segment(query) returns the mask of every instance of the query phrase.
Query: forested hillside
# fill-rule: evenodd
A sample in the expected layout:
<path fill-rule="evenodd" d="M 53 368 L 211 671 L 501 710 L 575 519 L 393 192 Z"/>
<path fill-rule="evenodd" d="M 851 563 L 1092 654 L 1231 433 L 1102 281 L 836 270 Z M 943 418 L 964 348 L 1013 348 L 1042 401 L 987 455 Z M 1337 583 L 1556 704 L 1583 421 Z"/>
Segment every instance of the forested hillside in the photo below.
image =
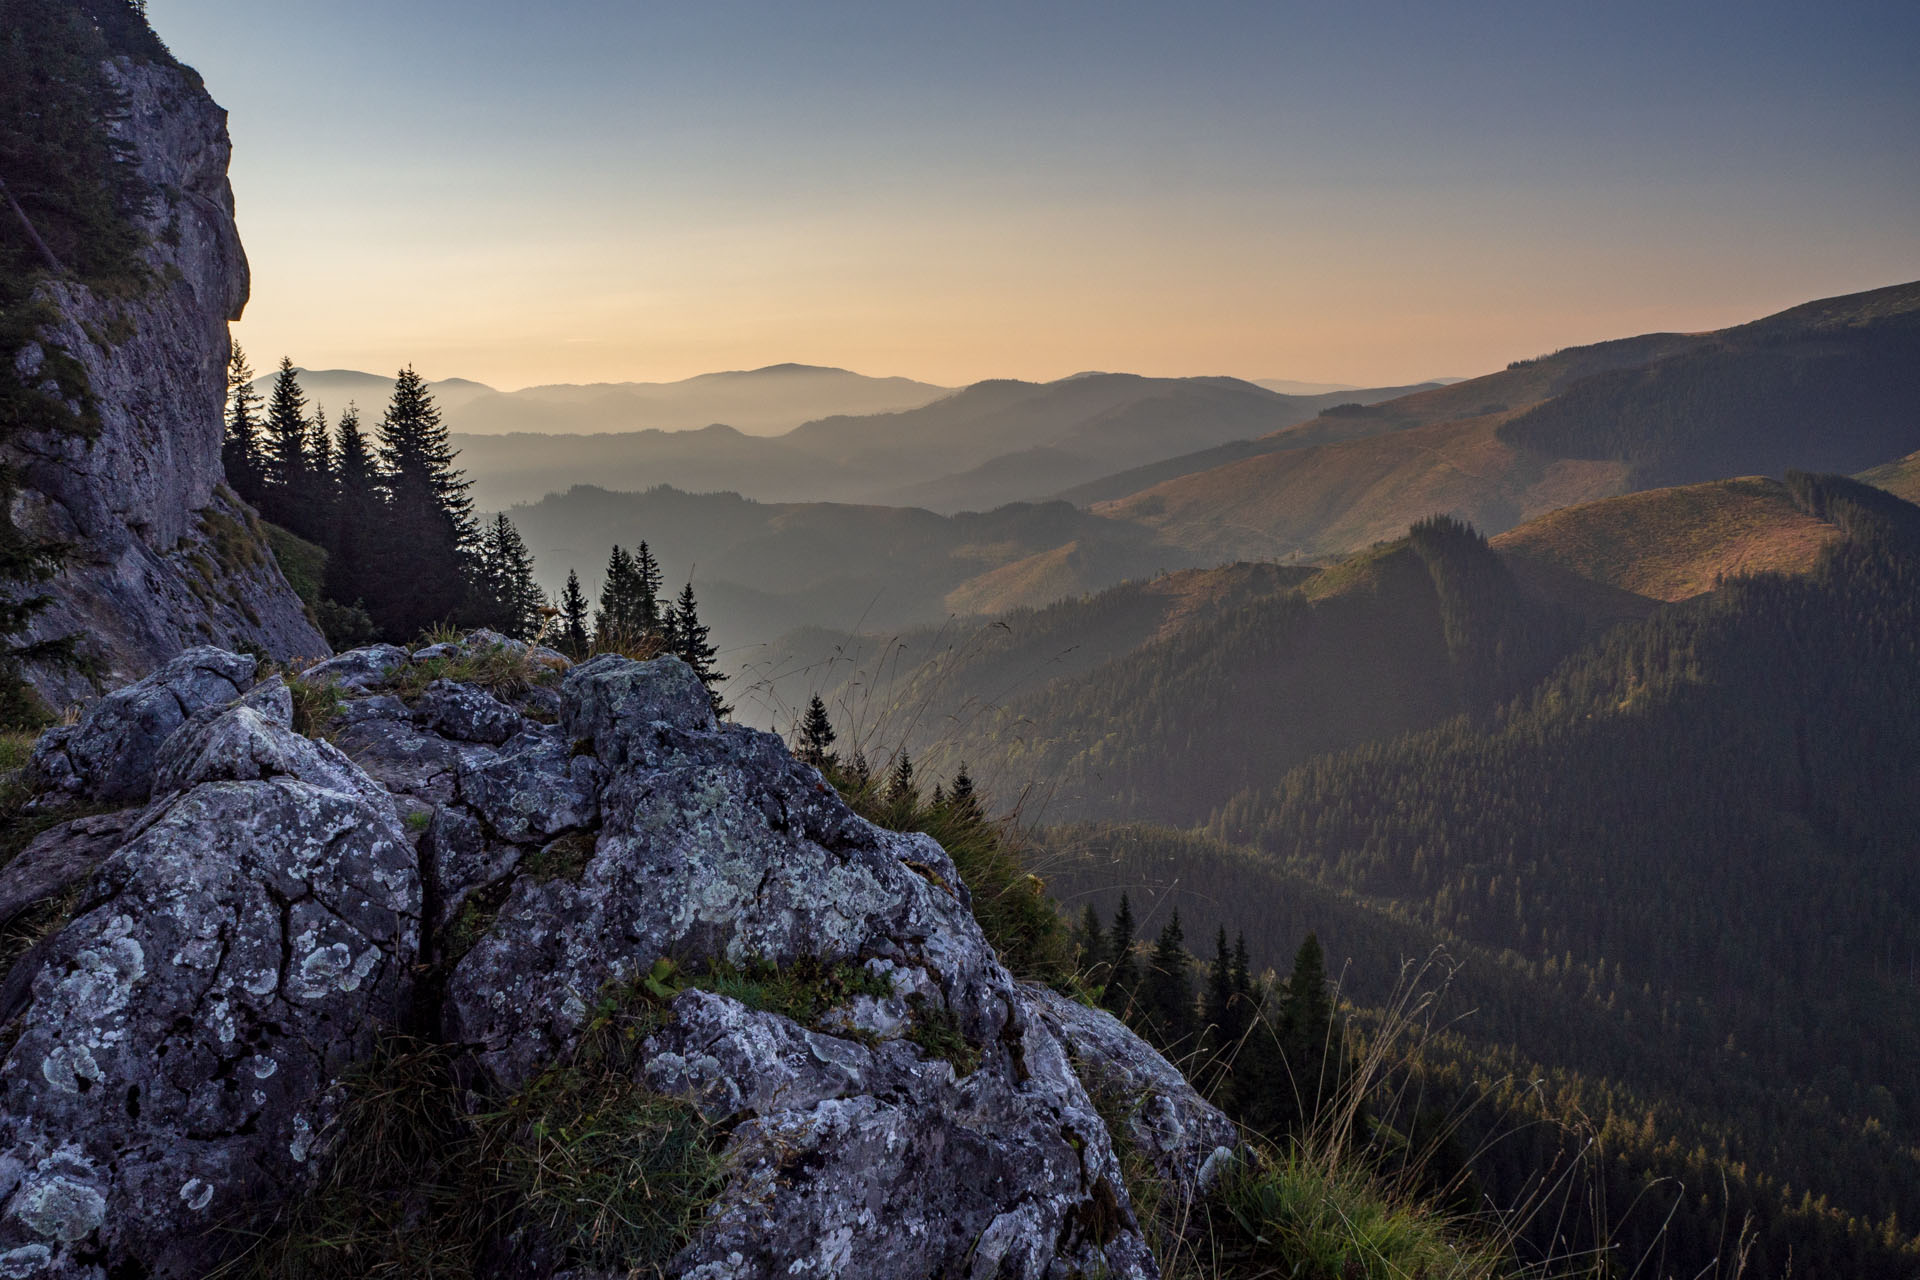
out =
<path fill-rule="evenodd" d="M 1242 565 L 1129 586 L 982 626 L 912 633 L 892 645 L 836 648 L 801 636 L 784 645 L 784 704 L 810 679 L 873 742 L 893 751 L 903 745 L 940 770 L 966 762 L 998 792 L 1031 790 L 1035 814 L 1051 821 L 1120 816 L 1180 823 L 1201 821 L 1228 797 L 1323 751 L 1431 725 L 1462 713 L 1482 715 L 1541 675 L 1596 624 L 1595 616 L 1521 583 L 1475 533 L 1456 522 L 1435 518 L 1406 536 L 1328 570 Z"/>
<path fill-rule="evenodd" d="M 1604 636 L 1487 726 L 1461 722 L 1315 760 L 1228 803 L 1206 826 L 1217 837 L 1263 850 L 1280 866 L 1587 989 L 1620 1020 L 1618 1048 L 1567 1051 L 1565 1065 L 1590 1073 L 1614 1071 L 1692 1117 L 1715 1117 L 1728 1160 L 1876 1222 L 1911 1210 L 1920 1189 L 1914 1148 L 1920 1020 L 1913 996 L 1919 967 L 1920 720 L 1920 510 L 1848 480 L 1795 476 L 1795 498 L 1846 533 L 1810 575 L 1752 577 Z"/>

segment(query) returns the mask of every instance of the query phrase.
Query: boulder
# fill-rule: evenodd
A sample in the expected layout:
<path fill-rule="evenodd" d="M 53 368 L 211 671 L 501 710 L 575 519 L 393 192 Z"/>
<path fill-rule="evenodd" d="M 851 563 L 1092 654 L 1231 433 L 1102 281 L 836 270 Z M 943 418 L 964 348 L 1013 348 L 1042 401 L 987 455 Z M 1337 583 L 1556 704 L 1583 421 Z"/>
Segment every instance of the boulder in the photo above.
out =
<path fill-rule="evenodd" d="M 79 915 L 53 941 L 31 980 L 31 996 L 0 1074 L 0 1274 L 69 1276 L 136 1273 L 162 1280 L 203 1276 L 231 1245 L 208 1227 L 293 1195 L 309 1184 L 333 1084 L 407 1008 L 418 941 L 419 881 L 412 851 L 386 805 L 365 795 L 369 783 L 341 789 L 340 759 L 288 747 L 284 730 L 250 708 L 236 708 L 210 727 L 209 743 L 258 739 L 252 748 L 213 753 L 182 743 L 178 757 L 209 766 L 169 765 L 186 793 L 147 814 L 137 835 L 102 865 Z M 260 763 L 255 780 L 202 780 L 199 773 L 230 774 L 239 760 Z"/>
<path fill-rule="evenodd" d="M 414 703 L 413 714 L 417 724 L 453 741 L 499 745 L 529 727 L 529 723 L 514 709 L 479 687 L 441 678 L 432 682 Z"/>
<path fill-rule="evenodd" d="M 1036 984 L 1023 984 L 1022 991 L 1033 1011 L 1061 1039 L 1088 1088 L 1124 1112 L 1125 1137 L 1169 1187 L 1187 1202 L 1205 1194 L 1241 1145 L 1238 1129 L 1232 1120 L 1198 1093 L 1181 1072 L 1109 1012 L 1088 1007 Z"/>
<path fill-rule="evenodd" d="M 410 659 L 407 650 L 388 644 L 376 644 L 351 650 L 309 667 L 302 674 L 305 679 L 328 682 L 341 689 L 364 692 L 385 683 L 397 671 L 406 666 Z"/>
<path fill-rule="evenodd" d="M 571 1060 L 607 1000 L 646 1000 L 651 1010 L 620 1071 L 705 1116 L 723 1147 L 724 1183 L 670 1273 L 708 1280 L 788 1276 L 1156 1277 L 1096 1096 L 1125 1107 L 1125 1139 L 1174 1184 L 1200 1194 L 1234 1142 L 1232 1126 L 1118 1021 L 1011 978 L 974 920 L 958 869 L 933 839 L 873 827 L 772 736 L 716 722 L 697 678 L 679 661 L 603 658 L 573 669 L 555 694 L 559 726 L 525 724 L 497 745 L 456 740 L 471 724 L 370 692 L 390 655 L 358 650 L 340 664 L 349 698 L 334 721 L 339 746 L 295 733 L 286 686 L 271 679 L 241 695 L 226 677 L 118 776 L 149 805 L 51 831 L 0 877 L 0 891 L 87 882 L 75 919 L 20 960 L 0 989 L 15 1037 L 0 1072 L 0 1274 L 202 1276 L 232 1241 L 211 1225 L 245 1223 L 311 1188 L 326 1164 L 345 1077 L 371 1052 L 380 1028 L 402 1025 L 445 1042 L 475 1107 L 491 1106 Z M 865 979 L 830 978 L 841 997 L 803 1022 L 715 991 L 725 974 L 844 975 L 857 967 Z M 529 1222 L 513 1228 L 513 1275 L 569 1276 L 566 1244 Z M 447 681 L 430 706 L 488 709 L 481 690 Z M 61 759 L 106 726 L 84 722 L 58 738 Z"/>
<path fill-rule="evenodd" d="M 101 698 L 74 726 L 45 735 L 36 746 L 31 766 L 35 773 L 56 791 L 106 803 L 142 801 L 151 793 L 155 755 L 162 744 L 193 715 L 205 709 L 223 707 L 252 686 L 257 660 L 206 646 L 185 651 L 142 679 Z"/>

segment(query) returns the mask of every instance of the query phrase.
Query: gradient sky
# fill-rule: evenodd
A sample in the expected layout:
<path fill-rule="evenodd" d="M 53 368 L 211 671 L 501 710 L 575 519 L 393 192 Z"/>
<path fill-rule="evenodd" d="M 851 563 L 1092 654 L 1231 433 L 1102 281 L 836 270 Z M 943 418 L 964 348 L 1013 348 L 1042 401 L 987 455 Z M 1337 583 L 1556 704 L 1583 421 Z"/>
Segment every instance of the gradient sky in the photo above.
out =
<path fill-rule="evenodd" d="M 300 365 L 470 376 L 506 388 L 541 382 L 671 378 L 791 360 L 956 384 L 994 375 L 1049 379 L 1089 368 L 1379 383 L 1483 372 L 1545 349 L 1650 330 L 1716 328 L 1808 299 L 1920 278 L 1920 3 L 1564 4 L 701 3 L 549 2 L 149 0 L 153 25 L 231 113 L 238 218 L 254 271 L 253 299 L 236 333 L 262 370 L 289 353 Z"/>

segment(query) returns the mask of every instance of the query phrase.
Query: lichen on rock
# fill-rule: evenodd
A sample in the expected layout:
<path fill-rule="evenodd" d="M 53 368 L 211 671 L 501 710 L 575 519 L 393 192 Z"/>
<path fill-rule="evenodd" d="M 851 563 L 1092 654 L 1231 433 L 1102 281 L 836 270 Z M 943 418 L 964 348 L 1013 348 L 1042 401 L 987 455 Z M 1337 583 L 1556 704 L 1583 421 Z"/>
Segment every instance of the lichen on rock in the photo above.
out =
<path fill-rule="evenodd" d="M 724 1177 L 669 1272 L 692 1277 L 968 1275 L 1022 1277 L 1156 1276 L 1106 1124 L 1087 1087 L 1135 1089 L 1143 1130 L 1126 1133 L 1196 1189 L 1232 1127 L 1126 1028 L 1011 977 L 972 917 L 957 869 L 935 841 L 870 825 L 772 736 L 716 722 L 698 680 L 679 661 L 601 658 L 519 691 L 437 686 L 436 705 L 522 713 L 530 698 L 551 697 L 560 722 L 480 743 L 460 716 L 421 715 L 387 692 L 416 668 L 414 655 L 371 649 L 328 663 L 341 682 L 331 744 L 295 733 L 282 684 L 223 685 L 146 746 L 122 787 L 150 801 L 118 829 L 74 919 L 39 955 L 0 1085 L 0 1273 L 87 1275 L 124 1262 L 158 1278 L 199 1274 L 229 1242 L 204 1230 L 297 1199 L 328 1164 L 341 1090 L 387 1030 L 435 1039 L 459 1066 L 475 1108 L 523 1096 L 585 1054 L 612 1001 L 641 1000 L 649 1010 L 628 1067 L 634 1087 L 702 1114 L 717 1136 Z M 498 1227 L 517 1276 L 570 1274 L 567 1232 L 527 1219 Z M 129 707 L 188 677 L 176 671 L 55 735 L 61 753 L 117 733 Z M 788 974 L 817 974 L 833 995 L 796 1001 Z M 754 983 L 789 995 L 752 1007 Z M 182 670 L 228 670 L 204 654 Z"/>

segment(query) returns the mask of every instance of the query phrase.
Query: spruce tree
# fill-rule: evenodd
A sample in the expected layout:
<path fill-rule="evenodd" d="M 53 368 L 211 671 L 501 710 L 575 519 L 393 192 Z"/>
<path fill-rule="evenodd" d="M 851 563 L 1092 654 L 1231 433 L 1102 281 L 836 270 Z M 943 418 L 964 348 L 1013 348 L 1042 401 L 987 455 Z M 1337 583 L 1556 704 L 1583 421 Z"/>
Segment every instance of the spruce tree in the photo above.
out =
<path fill-rule="evenodd" d="M 368 579 L 383 536 L 384 512 L 376 467 L 355 406 L 350 402 L 337 425 L 333 451 L 334 503 L 326 541 L 329 553 L 324 595 L 343 604 L 364 604 L 369 590 Z"/>
<path fill-rule="evenodd" d="M 1234 997 L 1233 982 L 1233 963 L 1224 926 L 1217 930 L 1215 955 L 1208 965 L 1206 999 L 1204 1014 L 1207 1031 L 1217 1050 L 1230 1052 L 1233 1046 L 1232 1030 Z"/>
<path fill-rule="evenodd" d="M 233 345 L 228 367 L 228 402 L 223 435 L 222 460 L 227 482 L 241 498 L 257 508 L 261 505 L 264 477 L 260 438 L 260 418 L 261 398 L 251 385 L 255 375 L 240 344 Z"/>
<path fill-rule="evenodd" d="M 1111 927 L 1110 940 L 1106 950 L 1110 973 L 1102 999 L 1104 1007 L 1124 1017 L 1129 1013 L 1138 979 L 1137 963 L 1133 955 L 1135 923 L 1128 895 L 1123 892 Z"/>
<path fill-rule="evenodd" d="M 799 728 L 797 754 L 799 759 L 825 773 L 838 768 L 838 756 L 830 750 L 837 736 L 830 721 L 825 704 L 817 693 L 812 696 L 805 716 Z"/>
<path fill-rule="evenodd" d="M 706 690 L 715 715 L 724 717 L 730 710 L 718 693 L 718 686 L 729 678 L 714 667 L 713 662 L 718 649 L 709 642 L 709 628 L 700 621 L 693 587 L 690 581 L 683 588 L 676 606 L 671 612 L 669 634 L 673 653 L 693 669 Z M 640 550 L 644 554 L 646 550 L 644 542 Z M 642 563 L 637 555 L 636 564 Z"/>
<path fill-rule="evenodd" d="M 863 749 L 857 747 L 849 768 L 849 776 L 855 791 L 868 791 L 873 781 L 870 764 Z"/>
<path fill-rule="evenodd" d="M 471 554 L 476 538 L 468 481 L 452 466 L 456 456 L 425 381 L 410 366 L 399 373 L 392 398 L 380 424 L 380 469 L 389 520 L 377 594 L 369 592 L 370 610 L 389 638 L 409 638 L 435 625 L 461 620 L 470 599 Z"/>
<path fill-rule="evenodd" d="M 1300 1124 L 1311 1124 L 1335 1094 L 1344 1076 L 1344 1052 L 1329 993 L 1323 952 L 1316 935 L 1309 932 L 1297 953 L 1277 1017 L 1280 1047 L 1292 1075 L 1298 1100 Z"/>
<path fill-rule="evenodd" d="M 515 639 L 530 640 L 538 631 L 546 599 L 534 580 L 534 561 L 508 515 L 499 512 L 488 526 L 481 543 L 477 583 L 480 599 L 476 616 L 490 626 Z"/>
<path fill-rule="evenodd" d="M 970 823 L 982 821 L 984 817 L 974 783 L 967 770 L 966 763 L 962 761 L 953 779 L 950 803 L 950 809 L 955 818 L 963 822 Z"/>
<path fill-rule="evenodd" d="M 570 568 L 567 581 L 560 604 L 563 629 L 561 637 L 562 646 L 569 657 L 579 660 L 586 656 L 590 640 L 587 624 L 589 613 L 589 607 L 576 572 Z"/>
<path fill-rule="evenodd" d="M 632 605 L 631 625 L 639 634 L 664 633 L 667 628 L 666 607 L 660 596 L 663 579 L 662 571 L 646 541 L 642 539 L 633 556 Z"/>
<path fill-rule="evenodd" d="M 888 775 L 884 798 L 896 821 L 903 823 L 911 818 L 918 806 L 920 798 L 915 779 L 915 768 L 909 754 L 902 751 Z"/>
<path fill-rule="evenodd" d="M 1142 993 L 1149 1033 L 1168 1052 L 1179 1052 L 1192 1032 L 1193 995 L 1179 912 L 1175 910 L 1157 938 L 1143 983 Z"/>
<path fill-rule="evenodd" d="M 634 616 L 634 598 L 637 590 L 635 566 L 632 557 L 616 543 L 611 549 L 595 615 L 595 634 L 597 642 L 606 647 L 632 643 L 639 638 Z"/>
<path fill-rule="evenodd" d="M 310 474 L 308 454 L 310 425 L 306 412 L 306 400 L 290 357 L 283 357 L 267 405 L 267 414 L 262 445 L 263 478 L 261 512 L 264 517 L 307 537 L 309 526 L 305 510 L 310 497 Z"/>
<path fill-rule="evenodd" d="M 303 525 L 302 536 L 323 546 L 330 546 L 338 493 L 337 477 L 332 434 L 323 406 L 315 403 L 309 427 L 309 436 L 305 452 L 308 466 L 308 484 L 301 504 Z"/>

